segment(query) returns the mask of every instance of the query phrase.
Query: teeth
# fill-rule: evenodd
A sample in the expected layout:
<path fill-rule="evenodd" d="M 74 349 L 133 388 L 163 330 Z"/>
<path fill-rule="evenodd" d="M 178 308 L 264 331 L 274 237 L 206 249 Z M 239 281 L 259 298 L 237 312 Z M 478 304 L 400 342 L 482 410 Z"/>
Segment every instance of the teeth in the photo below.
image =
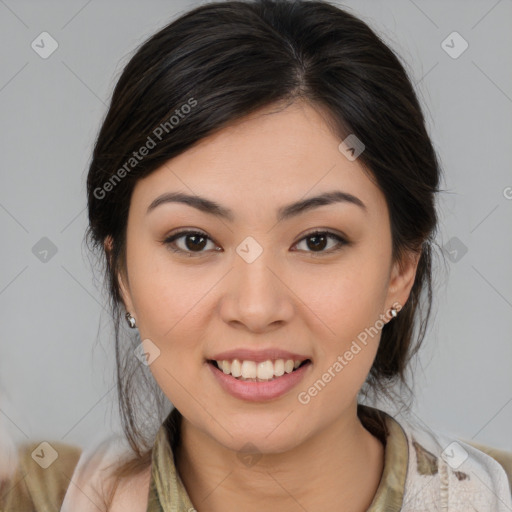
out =
<path fill-rule="evenodd" d="M 294 367 L 294 361 L 292 360 L 286 360 L 284 365 L 284 369 L 286 373 L 290 373 L 293 371 Z"/>
<path fill-rule="evenodd" d="M 223 360 L 219 365 L 220 369 L 222 369 L 225 374 L 229 374 L 230 372 L 230 365 L 229 361 L 225 360 Z"/>
<path fill-rule="evenodd" d="M 239 360 L 235 359 L 231 364 L 231 375 L 234 377 L 241 377 L 242 373 L 241 368 L 241 364 Z M 228 363 L 229 365 L 229 361 L 225 361 Z"/>
<path fill-rule="evenodd" d="M 256 363 L 252 361 L 243 361 L 241 367 L 242 377 L 246 379 L 249 378 L 256 378 L 257 376 L 257 372 Z"/>
<path fill-rule="evenodd" d="M 277 376 L 282 376 L 284 373 L 284 368 L 285 364 L 283 359 L 279 359 L 274 362 L 274 375 Z"/>
<path fill-rule="evenodd" d="M 271 380 L 276 377 L 280 377 L 286 373 L 290 373 L 299 367 L 302 361 L 289 359 L 288 360 L 278 359 L 274 361 L 268 360 L 261 362 L 257 362 L 246 360 L 242 361 L 235 359 L 232 361 L 224 360 L 220 361 L 216 361 L 220 369 L 226 374 L 230 374 L 234 377 L 243 380 L 250 380 L 254 381 Z"/>
<path fill-rule="evenodd" d="M 269 360 L 262 362 L 258 363 L 257 368 L 257 378 L 260 379 L 272 379 L 274 376 L 274 366 L 271 360 Z"/>

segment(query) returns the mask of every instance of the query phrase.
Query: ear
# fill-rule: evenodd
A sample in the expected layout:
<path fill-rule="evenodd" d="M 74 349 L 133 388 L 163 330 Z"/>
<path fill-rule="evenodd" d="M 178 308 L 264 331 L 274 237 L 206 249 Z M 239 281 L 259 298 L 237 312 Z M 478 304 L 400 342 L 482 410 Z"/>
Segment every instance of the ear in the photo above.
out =
<path fill-rule="evenodd" d="M 408 299 L 415 280 L 417 268 L 421 254 L 421 249 L 417 252 L 409 251 L 404 255 L 400 261 L 396 261 L 393 265 L 391 272 L 386 303 L 387 308 L 396 303 L 400 304 L 400 309 L 404 306 Z"/>
<path fill-rule="evenodd" d="M 122 300 L 125 306 L 125 309 L 133 315 L 134 313 L 134 309 L 133 304 L 131 300 L 131 295 L 129 289 L 129 284 L 124 282 L 124 278 L 121 271 L 117 273 L 117 278 L 120 288 Z M 110 263 L 110 267 L 112 268 L 112 250 L 113 242 L 112 238 L 109 234 L 104 241 L 104 246 L 105 252 Z"/>

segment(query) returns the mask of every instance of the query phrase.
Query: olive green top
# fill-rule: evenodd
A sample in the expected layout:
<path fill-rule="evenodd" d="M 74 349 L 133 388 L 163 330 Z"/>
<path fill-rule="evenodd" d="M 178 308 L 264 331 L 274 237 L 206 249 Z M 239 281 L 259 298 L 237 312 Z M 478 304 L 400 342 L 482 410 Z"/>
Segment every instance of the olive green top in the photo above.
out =
<path fill-rule="evenodd" d="M 407 461 L 407 439 L 399 424 L 386 414 L 379 410 L 359 405 L 359 411 L 368 413 L 361 418 L 365 426 L 373 434 L 378 436 L 386 444 L 384 469 L 380 484 L 371 506 L 367 512 L 387 511 L 385 512 L 399 511 L 401 507 L 405 482 Z M 177 473 L 174 462 L 173 450 L 179 441 L 179 426 L 181 417 L 177 410 L 173 409 L 157 434 L 153 452 L 151 481 L 150 486 L 147 512 L 191 512 L 195 511 L 181 479 Z M 387 440 L 383 435 L 382 426 L 384 420 L 384 426 L 388 428 Z M 392 421 L 385 421 L 388 417 Z"/>

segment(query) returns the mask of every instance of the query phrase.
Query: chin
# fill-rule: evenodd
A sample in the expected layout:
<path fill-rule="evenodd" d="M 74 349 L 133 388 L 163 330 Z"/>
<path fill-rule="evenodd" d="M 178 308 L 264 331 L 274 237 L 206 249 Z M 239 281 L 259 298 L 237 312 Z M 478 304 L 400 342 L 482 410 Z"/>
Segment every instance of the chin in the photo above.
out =
<path fill-rule="evenodd" d="M 297 440 L 288 438 L 286 439 L 270 439 L 267 434 L 257 435 L 250 435 L 246 434 L 244 435 L 236 436 L 232 439 L 230 439 L 229 446 L 225 446 L 235 452 L 239 458 L 247 454 L 257 457 L 263 455 L 277 454 L 284 453 L 293 449 L 297 446 L 298 442 Z"/>
<path fill-rule="evenodd" d="M 255 421 L 251 420 L 238 422 L 236 425 L 223 425 L 226 430 L 219 427 L 221 433 L 220 437 L 215 436 L 216 439 L 227 448 L 236 452 L 241 452 L 253 450 L 258 453 L 265 454 L 286 452 L 296 447 L 300 442 L 298 435 L 298 426 L 293 423 L 286 423 L 281 416 L 278 420 L 272 421 L 261 419 L 261 421 Z"/>

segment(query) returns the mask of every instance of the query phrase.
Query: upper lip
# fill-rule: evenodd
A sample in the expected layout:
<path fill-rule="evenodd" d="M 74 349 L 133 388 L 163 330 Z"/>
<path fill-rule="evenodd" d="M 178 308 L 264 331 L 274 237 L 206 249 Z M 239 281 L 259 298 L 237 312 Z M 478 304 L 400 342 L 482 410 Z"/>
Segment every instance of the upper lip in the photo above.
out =
<path fill-rule="evenodd" d="M 255 350 L 243 348 L 239 348 L 223 352 L 217 354 L 208 359 L 217 361 L 228 360 L 230 361 L 236 359 L 241 361 L 248 360 L 246 361 L 262 362 L 268 360 L 273 360 L 282 359 L 286 360 L 291 359 L 295 361 L 299 360 L 303 361 L 311 358 L 307 356 L 275 348 L 271 348 L 262 350 Z"/>

